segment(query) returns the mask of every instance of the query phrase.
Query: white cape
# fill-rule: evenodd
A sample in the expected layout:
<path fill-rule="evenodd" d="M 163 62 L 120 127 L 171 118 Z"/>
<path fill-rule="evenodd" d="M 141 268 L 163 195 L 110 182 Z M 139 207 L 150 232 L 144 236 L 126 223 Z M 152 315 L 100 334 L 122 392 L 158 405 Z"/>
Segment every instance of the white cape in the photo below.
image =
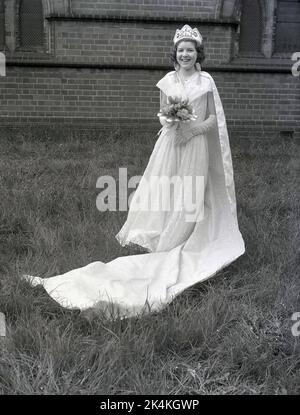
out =
<path fill-rule="evenodd" d="M 213 78 L 205 71 L 198 73 L 195 85 L 189 97 L 191 102 L 209 90 L 213 92 L 217 121 L 217 127 L 207 137 L 209 164 L 205 201 L 208 211 L 207 220 L 196 222 L 192 232 L 183 243 L 168 250 L 151 252 L 143 254 L 120 257 L 108 263 L 97 261 L 54 277 L 48 278 L 25 276 L 33 285 L 42 284 L 52 298 L 66 308 L 93 309 L 99 308 L 111 316 L 130 317 L 145 312 L 158 311 L 173 300 L 175 296 L 187 288 L 214 275 L 245 252 L 244 242 L 238 226 L 233 171 L 231 153 L 225 117 L 218 91 Z M 183 85 L 179 80 L 178 73 L 171 71 L 156 84 L 167 96 L 182 92 Z M 158 140 L 163 140 L 168 131 L 164 128 Z M 121 231 L 117 237 L 122 244 Z"/>

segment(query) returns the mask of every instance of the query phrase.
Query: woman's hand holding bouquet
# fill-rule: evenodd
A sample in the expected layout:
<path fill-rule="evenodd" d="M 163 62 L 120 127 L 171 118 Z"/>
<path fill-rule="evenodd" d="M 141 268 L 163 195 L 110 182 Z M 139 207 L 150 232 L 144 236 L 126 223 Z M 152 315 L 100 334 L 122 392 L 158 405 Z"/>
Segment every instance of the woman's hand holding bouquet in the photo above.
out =
<path fill-rule="evenodd" d="M 175 139 L 174 142 L 175 146 L 185 144 L 193 137 L 207 134 L 211 130 L 217 127 L 216 114 L 210 114 L 208 118 L 201 122 L 193 123 L 198 118 L 188 99 L 183 100 L 179 97 L 170 97 L 169 95 L 167 105 L 163 107 L 157 115 L 158 115 L 162 123 L 164 123 L 169 127 L 176 125 Z"/>
<path fill-rule="evenodd" d="M 171 127 L 176 124 L 176 129 L 178 129 L 180 124 L 183 123 L 192 121 L 196 120 L 197 117 L 194 110 L 190 104 L 188 99 L 183 100 L 179 97 L 173 96 L 175 97 L 168 96 L 168 104 L 162 108 L 158 114 L 157 114 L 161 121 L 163 121 L 167 127 Z"/>

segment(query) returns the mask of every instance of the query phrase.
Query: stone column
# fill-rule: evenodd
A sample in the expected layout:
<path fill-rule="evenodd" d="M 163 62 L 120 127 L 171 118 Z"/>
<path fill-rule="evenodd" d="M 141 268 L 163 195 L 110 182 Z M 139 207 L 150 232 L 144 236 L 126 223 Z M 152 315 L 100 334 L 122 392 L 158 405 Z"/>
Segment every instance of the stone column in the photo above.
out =
<path fill-rule="evenodd" d="M 15 50 L 16 46 L 16 42 L 15 35 L 16 30 L 15 23 L 16 25 L 16 20 L 15 16 L 16 16 L 15 10 L 16 6 L 16 0 L 12 0 L 8 1 L 5 1 L 5 20 L 6 40 L 5 42 L 9 52 L 13 52 Z"/>
<path fill-rule="evenodd" d="M 267 59 L 272 57 L 273 49 L 273 34 L 275 19 L 275 0 L 268 0 L 267 2 L 263 2 L 264 8 L 264 21 L 262 45 L 262 51 L 264 55 Z"/>

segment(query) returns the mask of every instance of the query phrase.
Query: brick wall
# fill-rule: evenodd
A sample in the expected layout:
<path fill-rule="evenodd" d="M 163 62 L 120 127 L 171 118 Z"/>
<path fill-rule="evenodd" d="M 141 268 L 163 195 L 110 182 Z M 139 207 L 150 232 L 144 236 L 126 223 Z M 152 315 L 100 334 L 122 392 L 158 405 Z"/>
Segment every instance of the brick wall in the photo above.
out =
<path fill-rule="evenodd" d="M 72 0 L 72 9 L 74 13 L 95 14 L 117 15 L 119 14 L 132 16 L 137 15 L 149 17 L 150 14 L 153 17 L 169 16 L 180 17 L 210 18 L 215 16 L 216 8 L 219 2 L 218 0 L 109 0 Z"/>
<path fill-rule="evenodd" d="M 271 60 L 242 61 L 235 58 L 233 48 L 236 37 L 236 23 L 230 20 L 222 21 L 216 19 L 220 6 L 219 1 L 170 0 L 166 1 L 128 0 L 124 1 L 84 0 L 56 0 L 51 3 L 52 8 L 47 10 L 47 46 L 44 53 L 24 53 L 9 46 L 6 52 L 8 64 L 6 77 L 0 77 L 0 121 L 2 125 L 29 123 L 59 123 L 105 127 L 110 124 L 122 123 L 122 125 L 135 124 L 140 128 L 147 125 L 154 130 L 159 127 L 156 115 L 159 106 L 158 91 L 154 86 L 166 72 L 173 69 L 169 59 L 175 30 L 191 18 L 190 25 L 198 27 L 204 38 L 207 59 L 202 67 L 214 77 L 222 99 L 230 130 L 247 137 L 255 129 L 262 135 L 271 130 L 299 130 L 300 109 L 299 77 L 293 77 L 290 71 L 292 62 L 288 62 L 284 68 Z M 12 0 L 7 9 L 13 10 Z"/>
<path fill-rule="evenodd" d="M 100 70 L 82 69 L 78 70 L 57 68 L 14 68 L 9 69 L 7 76 L 0 78 L 1 97 L 0 101 L 2 120 L 3 124 L 5 117 L 22 118 L 42 119 L 60 118 L 68 122 L 85 122 L 85 117 L 89 123 L 99 124 L 106 120 L 115 121 L 119 119 L 148 120 L 154 124 L 158 124 L 156 115 L 159 107 L 159 92 L 155 85 L 165 72 L 141 70 L 137 71 L 128 70 Z M 221 96 L 229 126 L 240 128 L 252 126 L 265 126 L 282 128 L 286 126 L 293 126 L 300 112 L 299 89 L 298 79 L 284 74 L 241 74 L 210 72 L 214 78 Z"/>
<path fill-rule="evenodd" d="M 77 62 L 109 63 L 114 64 L 124 63 L 146 65 L 170 65 L 170 54 L 172 50 L 172 40 L 178 24 L 172 22 L 167 25 L 138 22 L 115 23 L 107 22 L 90 22 L 82 23 L 66 21 L 58 21 L 55 28 L 55 54 L 56 60 L 61 61 L 65 60 Z M 200 24 L 198 27 L 205 40 L 210 39 L 205 49 L 207 57 L 206 65 L 218 65 L 229 61 L 232 35 L 232 28 L 228 26 L 217 25 L 213 26 Z"/>

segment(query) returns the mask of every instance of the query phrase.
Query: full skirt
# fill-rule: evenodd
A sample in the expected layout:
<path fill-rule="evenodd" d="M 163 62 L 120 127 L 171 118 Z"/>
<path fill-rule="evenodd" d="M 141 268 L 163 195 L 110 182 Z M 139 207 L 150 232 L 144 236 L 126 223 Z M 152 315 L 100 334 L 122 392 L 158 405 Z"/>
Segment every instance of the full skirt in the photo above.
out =
<path fill-rule="evenodd" d="M 203 135 L 191 139 L 186 145 L 174 146 L 174 128 L 163 128 L 154 148 L 143 176 L 130 204 L 130 208 L 126 222 L 116 237 L 122 245 L 134 243 L 144 247 L 148 253 L 117 258 L 107 263 L 96 261 L 78 269 L 71 270 L 61 275 L 43 279 L 39 277 L 25 276 L 33 285 L 42 284 L 52 298 L 67 308 L 91 309 L 104 311 L 109 317 L 129 317 L 160 310 L 174 299 L 180 293 L 187 288 L 214 275 L 244 253 L 244 242 L 230 211 L 230 206 L 224 204 L 225 194 L 224 178 L 213 168 L 209 169 L 209 157 L 207 137 Z M 199 194 L 192 213 L 184 206 L 182 210 L 174 208 L 179 197 L 176 188 L 170 191 L 170 209 L 150 210 L 140 209 L 141 203 L 152 196 L 155 200 L 163 195 L 157 182 L 149 186 L 152 177 L 160 177 L 171 178 L 175 176 L 183 179 L 187 177 L 202 177 Z M 196 190 L 194 181 L 183 189 L 190 197 Z"/>

